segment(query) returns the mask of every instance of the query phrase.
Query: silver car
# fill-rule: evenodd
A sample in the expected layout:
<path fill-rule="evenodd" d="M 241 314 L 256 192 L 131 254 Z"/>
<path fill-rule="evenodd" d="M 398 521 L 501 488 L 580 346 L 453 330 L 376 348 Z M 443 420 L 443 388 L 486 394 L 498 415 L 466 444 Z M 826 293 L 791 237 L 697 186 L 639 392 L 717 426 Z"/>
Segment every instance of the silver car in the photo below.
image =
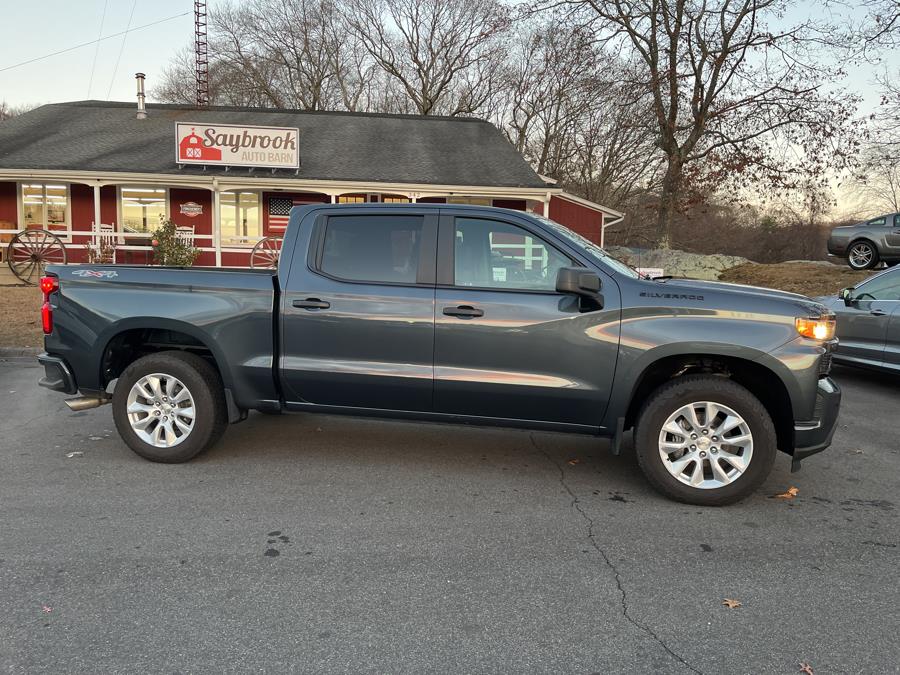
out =
<path fill-rule="evenodd" d="M 873 269 L 880 261 L 890 266 L 900 261 L 900 213 L 894 213 L 873 218 L 865 222 L 849 226 L 836 227 L 832 231 L 827 243 L 829 255 L 846 258 L 849 266 L 855 270 Z"/>
<path fill-rule="evenodd" d="M 838 295 L 818 299 L 835 312 L 837 322 L 836 333 L 839 340 L 839 345 L 833 356 L 835 361 L 852 365 L 871 367 L 900 373 L 900 267 L 885 270 L 867 279 L 855 287 L 842 289 Z"/>

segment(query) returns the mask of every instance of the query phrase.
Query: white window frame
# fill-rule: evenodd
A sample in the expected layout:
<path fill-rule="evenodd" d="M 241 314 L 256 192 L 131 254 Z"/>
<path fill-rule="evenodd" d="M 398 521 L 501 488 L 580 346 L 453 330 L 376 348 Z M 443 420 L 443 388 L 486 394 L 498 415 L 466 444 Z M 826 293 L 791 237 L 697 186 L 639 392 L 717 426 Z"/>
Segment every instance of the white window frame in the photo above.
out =
<path fill-rule="evenodd" d="M 251 248 L 265 237 L 264 216 L 264 210 L 268 209 L 268 201 L 263 199 L 263 190 L 251 189 L 232 189 L 230 190 L 221 190 L 219 200 L 219 221 L 215 226 L 218 232 L 218 236 L 224 248 L 233 249 L 238 249 Z M 227 193 L 253 193 L 257 196 L 259 225 L 260 235 L 255 237 L 248 236 L 246 241 L 236 243 L 232 242 L 226 242 L 222 228 L 223 212 L 226 206 L 222 197 Z"/>
<path fill-rule="evenodd" d="M 118 237 L 119 243 L 126 243 L 125 238 L 144 238 L 149 236 L 151 230 L 145 233 L 133 233 L 127 234 L 124 229 L 123 204 L 122 190 L 127 189 L 142 189 L 164 190 L 165 196 L 165 218 L 170 220 L 170 189 L 168 186 L 135 184 L 116 185 L 117 223 L 113 223 Z"/>
<path fill-rule="evenodd" d="M 65 186 L 66 192 L 66 230 L 52 230 L 47 227 L 46 218 L 46 200 L 44 196 L 43 228 L 67 242 L 71 241 L 71 237 L 73 229 L 71 210 L 71 184 L 54 181 L 36 180 L 38 181 L 20 181 L 16 183 L 17 215 L 17 226 L 20 231 L 26 229 L 24 221 L 25 217 L 24 198 L 23 186 L 28 185 L 56 185 L 61 184 Z"/>

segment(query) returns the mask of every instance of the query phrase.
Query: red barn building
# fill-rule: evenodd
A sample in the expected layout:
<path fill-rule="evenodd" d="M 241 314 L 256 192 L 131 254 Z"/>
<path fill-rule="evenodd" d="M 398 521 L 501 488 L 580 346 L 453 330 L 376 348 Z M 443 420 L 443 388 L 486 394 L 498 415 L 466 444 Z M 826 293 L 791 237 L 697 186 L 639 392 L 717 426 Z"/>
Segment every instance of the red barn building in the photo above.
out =
<path fill-rule="evenodd" d="M 200 109 L 181 105 L 148 105 L 146 119 L 137 119 L 134 104 L 87 101 L 46 105 L 0 124 L 0 241 L 25 228 L 46 228 L 64 240 L 71 262 L 82 261 L 102 230 L 116 240 L 116 263 L 151 263 L 149 233 L 165 217 L 192 233 L 194 245 L 201 250 L 198 265 L 248 266 L 250 250 L 262 237 L 283 233 L 291 206 L 308 203 L 381 202 L 469 203 L 532 211 L 550 217 L 602 245 L 604 229 L 623 214 L 569 194 L 537 174 L 492 124 L 478 119 L 218 107 Z"/>

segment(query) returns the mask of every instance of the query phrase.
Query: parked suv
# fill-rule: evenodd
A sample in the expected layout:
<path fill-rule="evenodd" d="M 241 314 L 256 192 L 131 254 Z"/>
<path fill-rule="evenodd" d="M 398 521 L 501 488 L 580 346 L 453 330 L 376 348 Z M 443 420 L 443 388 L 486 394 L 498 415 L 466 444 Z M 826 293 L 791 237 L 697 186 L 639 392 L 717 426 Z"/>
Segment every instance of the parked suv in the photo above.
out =
<path fill-rule="evenodd" d="M 900 260 L 900 212 L 877 217 L 855 225 L 837 227 L 833 229 L 827 243 L 828 254 L 846 259 L 849 266 L 856 270 L 871 269 L 882 261 L 891 266 Z"/>
<path fill-rule="evenodd" d="M 43 279 L 44 387 L 82 396 L 69 402 L 76 410 L 109 402 L 119 434 L 136 453 L 155 462 L 185 462 L 216 442 L 228 423 L 243 420 L 249 410 L 351 414 L 575 432 L 609 437 L 618 453 L 624 431 L 633 427 L 637 460 L 651 484 L 669 497 L 697 504 L 727 504 L 750 494 L 768 475 L 779 449 L 792 456 L 793 464 L 831 444 L 841 392 L 828 375 L 835 316 L 820 304 L 800 295 L 720 283 L 669 279 L 647 280 L 587 240 L 553 221 L 519 211 L 455 205 L 370 205 L 311 205 L 292 209 L 277 271 L 121 266 L 51 266 Z"/>

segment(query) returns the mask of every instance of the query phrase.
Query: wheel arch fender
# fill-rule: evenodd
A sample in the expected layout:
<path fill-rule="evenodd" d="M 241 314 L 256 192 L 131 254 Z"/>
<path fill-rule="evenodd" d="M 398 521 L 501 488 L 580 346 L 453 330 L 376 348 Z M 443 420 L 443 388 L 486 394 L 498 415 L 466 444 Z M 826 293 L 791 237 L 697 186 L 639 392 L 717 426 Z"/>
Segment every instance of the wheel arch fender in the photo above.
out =
<path fill-rule="evenodd" d="M 770 410 L 778 428 L 780 444 L 786 446 L 792 443 L 793 405 L 802 395 L 796 379 L 781 361 L 756 348 L 707 342 L 691 342 L 665 344 L 646 351 L 617 372 L 611 403 L 603 425 L 613 429 L 621 418 L 626 428 L 632 426 L 646 396 L 663 383 L 679 375 L 694 372 L 731 373 L 734 380 L 743 385 L 764 402 L 775 408 L 775 403 L 787 404 L 788 410 Z M 773 387 L 768 395 L 763 383 Z"/>
<path fill-rule="evenodd" d="M 225 356 L 220 347 L 210 334 L 195 325 L 175 319 L 152 317 L 138 316 L 125 318 L 110 324 L 97 336 L 96 344 L 100 346 L 94 357 L 96 367 L 99 377 L 98 381 L 105 384 L 108 379 L 104 370 L 105 361 L 115 339 L 126 333 L 139 330 L 161 330 L 184 334 L 197 342 L 210 353 L 224 385 L 225 389 L 230 389 L 232 384 L 232 376 Z"/>

